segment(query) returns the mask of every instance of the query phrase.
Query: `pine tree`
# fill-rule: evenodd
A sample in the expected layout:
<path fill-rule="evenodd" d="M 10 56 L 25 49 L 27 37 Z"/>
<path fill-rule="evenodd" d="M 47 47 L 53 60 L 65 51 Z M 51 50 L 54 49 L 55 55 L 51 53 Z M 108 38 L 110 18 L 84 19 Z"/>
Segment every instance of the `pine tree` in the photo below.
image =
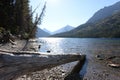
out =
<path fill-rule="evenodd" d="M 6 29 L 6 30 L 10 30 L 11 28 L 14 24 L 14 16 L 13 18 L 14 14 L 14 0 L 0 0 L 0 27 L 2 27 Z"/>
<path fill-rule="evenodd" d="M 26 36 L 29 35 L 29 31 L 31 30 L 32 24 L 32 17 L 31 19 L 32 16 L 30 14 L 29 5 L 29 1 L 27 0 L 17 0 L 16 3 L 16 12 L 15 10 L 16 14 L 16 22 L 17 28 L 18 30 L 16 31 L 24 37 L 26 34 Z"/>
<path fill-rule="evenodd" d="M 34 16 L 32 16 L 36 9 L 32 12 L 32 10 L 30 10 L 29 5 L 29 0 L 0 0 L 0 27 L 4 28 L 6 31 L 10 31 L 12 34 L 17 35 L 21 35 L 21 39 L 22 38 L 34 37 L 35 36 L 36 28 L 39 23 L 41 23 L 42 18 L 44 13 L 46 3 L 44 6 L 42 10 L 42 11 L 38 17 L 37 15 L 34 24 L 32 21 L 32 17 Z"/>

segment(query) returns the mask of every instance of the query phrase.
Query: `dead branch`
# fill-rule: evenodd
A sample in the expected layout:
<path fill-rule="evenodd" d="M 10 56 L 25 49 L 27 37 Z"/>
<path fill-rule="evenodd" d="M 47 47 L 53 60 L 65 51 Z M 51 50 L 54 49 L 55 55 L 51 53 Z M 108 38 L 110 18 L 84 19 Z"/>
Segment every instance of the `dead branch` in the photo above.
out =
<path fill-rule="evenodd" d="M 24 46 L 22 50 L 24 51 L 29 42 L 29 40 L 31 37 L 31 35 L 35 32 L 33 32 L 36 28 L 38 24 L 41 24 L 42 20 L 46 7 L 46 1 L 43 7 L 42 11 L 39 16 L 37 15 L 36 15 L 35 21 L 33 25 L 33 27 L 30 32 L 27 40 L 25 45 Z M 32 12 L 31 16 L 32 15 L 33 15 L 35 11 L 39 6 Z"/>

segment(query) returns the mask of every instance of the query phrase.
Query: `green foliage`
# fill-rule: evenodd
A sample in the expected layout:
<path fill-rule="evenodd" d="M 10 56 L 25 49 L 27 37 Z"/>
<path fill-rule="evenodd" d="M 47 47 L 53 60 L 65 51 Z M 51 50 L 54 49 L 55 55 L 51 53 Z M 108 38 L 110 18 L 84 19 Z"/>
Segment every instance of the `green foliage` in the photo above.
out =
<path fill-rule="evenodd" d="M 10 29 L 12 25 L 13 27 L 14 24 L 14 19 L 13 14 L 14 16 L 14 10 L 13 9 L 14 7 L 13 0 L 0 0 L 0 26 L 4 27 L 6 29 Z"/>
<path fill-rule="evenodd" d="M 25 38 L 23 37 L 27 35 L 25 35 L 26 33 L 29 34 L 33 27 L 32 18 L 31 14 L 29 13 L 31 13 L 29 9 L 29 1 L 27 0 L 17 0 L 15 6 L 15 10 L 16 14 L 15 12 L 16 19 L 16 23 L 18 30 L 17 29 L 18 32 L 16 33 L 21 34 L 22 37 Z"/>
<path fill-rule="evenodd" d="M 4 30 L 4 28 L 2 27 L 0 27 L 0 32 L 1 34 Z"/>
<path fill-rule="evenodd" d="M 23 36 L 23 38 L 28 36 L 30 32 L 33 28 L 33 24 L 32 19 L 31 12 L 29 8 L 29 0 L 15 0 L 17 1 L 11 0 L 0 0 L 0 27 L 1 25 L 3 29 L 4 28 L 6 31 L 10 31 L 12 34 L 17 35 L 21 35 L 22 38 Z M 35 35 L 35 31 L 34 33 L 33 31 L 34 35 L 32 33 L 32 37 L 36 36 Z M 0 30 L 1 32 L 1 27 Z"/>

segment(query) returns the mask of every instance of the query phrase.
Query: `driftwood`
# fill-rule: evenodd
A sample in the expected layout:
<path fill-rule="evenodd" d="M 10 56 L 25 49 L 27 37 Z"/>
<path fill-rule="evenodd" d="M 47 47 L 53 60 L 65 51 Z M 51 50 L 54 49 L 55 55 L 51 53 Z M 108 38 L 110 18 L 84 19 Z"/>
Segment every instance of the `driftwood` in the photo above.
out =
<path fill-rule="evenodd" d="M 24 52 L 20 53 L 15 53 L 15 51 L 13 55 L 11 51 L 10 53 L 5 52 L 1 52 L 0 55 L 0 80 L 14 80 L 20 76 L 28 73 L 29 72 L 39 71 L 41 70 L 50 68 L 63 64 L 79 60 L 83 59 L 82 58 L 82 56 L 78 54 L 74 54 L 58 55 L 44 54 L 40 54 L 40 53 L 36 55 L 35 54 L 37 53 L 30 54 L 32 53 L 28 54 L 29 53 L 25 54 L 21 54 Z"/>
<path fill-rule="evenodd" d="M 82 79 L 83 77 L 82 75 L 81 77 L 80 71 L 81 71 L 86 60 L 86 55 L 82 55 L 81 58 L 72 70 L 65 78 L 64 80 L 84 80 Z"/>
<path fill-rule="evenodd" d="M 14 55 L 26 55 L 24 54 L 29 55 L 31 54 L 32 55 L 40 55 L 41 53 L 40 52 L 28 51 L 12 51 L 8 50 L 0 49 L 0 53 L 10 53 Z M 44 52 L 44 54 L 45 54 L 45 53 Z"/>

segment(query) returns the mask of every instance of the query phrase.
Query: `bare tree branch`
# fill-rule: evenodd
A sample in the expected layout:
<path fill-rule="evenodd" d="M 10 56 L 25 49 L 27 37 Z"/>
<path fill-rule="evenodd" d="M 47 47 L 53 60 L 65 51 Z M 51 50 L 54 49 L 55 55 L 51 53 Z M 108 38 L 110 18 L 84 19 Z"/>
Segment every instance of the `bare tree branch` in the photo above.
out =
<path fill-rule="evenodd" d="M 39 15 L 39 17 L 37 13 L 36 15 L 35 21 L 33 25 L 32 32 L 31 30 L 29 34 L 32 35 L 33 32 L 36 28 L 38 24 L 40 25 L 42 21 L 46 7 L 46 1 L 43 7 L 42 11 Z M 27 37 L 30 38 L 32 36 Z"/>

